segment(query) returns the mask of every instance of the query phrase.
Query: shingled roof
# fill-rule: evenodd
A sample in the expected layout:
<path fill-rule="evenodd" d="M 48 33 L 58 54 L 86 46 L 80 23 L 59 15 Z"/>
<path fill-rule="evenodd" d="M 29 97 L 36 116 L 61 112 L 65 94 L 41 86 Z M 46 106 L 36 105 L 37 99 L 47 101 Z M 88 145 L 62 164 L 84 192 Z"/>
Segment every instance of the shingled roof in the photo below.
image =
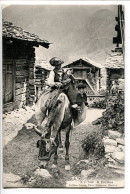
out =
<path fill-rule="evenodd" d="M 114 69 L 124 69 L 124 61 L 123 54 L 119 52 L 112 52 L 114 53 L 109 54 L 106 59 L 105 68 Z"/>
<path fill-rule="evenodd" d="M 49 48 L 50 43 L 46 40 L 40 39 L 37 35 L 24 31 L 21 27 L 13 25 L 13 23 L 6 21 L 3 20 L 2 29 L 2 35 L 3 37 L 17 39 L 31 42 L 35 45 L 39 45 L 45 47 L 45 48 Z"/>
<path fill-rule="evenodd" d="M 92 65 L 98 68 L 102 68 L 102 65 L 88 58 L 84 58 L 81 60 L 83 60 Z"/>
<path fill-rule="evenodd" d="M 89 64 L 98 68 L 102 68 L 102 65 L 88 58 L 84 57 L 80 58 L 75 59 L 77 58 L 73 59 L 73 61 L 69 62 L 69 64 L 64 66 L 64 67 L 68 67 L 72 64 L 76 62 L 81 60 L 84 61 Z"/>

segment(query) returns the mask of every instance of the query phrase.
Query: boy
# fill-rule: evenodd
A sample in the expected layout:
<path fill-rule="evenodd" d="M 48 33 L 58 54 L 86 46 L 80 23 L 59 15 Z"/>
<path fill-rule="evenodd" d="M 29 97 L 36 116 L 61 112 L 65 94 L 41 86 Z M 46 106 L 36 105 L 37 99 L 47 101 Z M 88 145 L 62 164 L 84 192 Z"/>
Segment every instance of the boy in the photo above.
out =
<path fill-rule="evenodd" d="M 74 125 L 75 126 L 77 126 L 85 120 L 86 116 L 86 110 L 85 105 L 88 105 L 87 100 L 87 96 L 84 90 L 85 90 L 86 86 L 85 84 L 81 83 L 77 86 L 79 92 L 78 93 L 76 96 L 76 103 L 71 106 L 72 108 L 72 114 Z"/>
<path fill-rule="evenodd" d="M 76 104 L 72 105 L 72 108 L 75 108 L 79 110 L 83 103 L 84 102 L 86 106 L 88 105 L 87 98 L 87 96 L 84 90 L 86 87 L 86 85 L 82 83 L 79 83 L 77 87 L 79 91 L 79 93 L 77 95 L 76 100 Z"/>

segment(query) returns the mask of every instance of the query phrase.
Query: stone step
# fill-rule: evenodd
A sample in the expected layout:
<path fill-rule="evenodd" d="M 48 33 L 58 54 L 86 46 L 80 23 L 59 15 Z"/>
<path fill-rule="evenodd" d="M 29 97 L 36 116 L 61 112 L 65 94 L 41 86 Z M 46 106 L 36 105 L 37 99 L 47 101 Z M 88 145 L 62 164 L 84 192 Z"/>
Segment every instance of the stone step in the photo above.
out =
<path fill-rule="evenodd" d="M 120 132 L 116 131 L 108 130 L 108 135 L 110 139 L 112 139 L 116 140 L 116 139 L 121 137 L 122 135 Z"/>
<path fill-rule="evenodd" d="M 125 142 L 123 138 L 117 138 L 116 141 L 118 144 L 125 145 Z"/>
<path fill-rule="evenodd" d="M 124 152 L 115 152 L 111 154 L 111 157 L 118 162 L 122 164 L 123 164 L 125 159 Z"/>
<path fill-rule="evenodd" d="M 115 146 L 106 145 L 105 148 L 105 153 L 111 153 L 115 152 L 117 147 Z"/>
<path fill-rule="evenodd" d="M 116 169 L 115 168 L 114 172 L 121 175 L 125 175 L 125 171 L 120 170 Z"/>
<path fill-rule="evenodd" d="M 119 164 L 115 165 L 117 164 L 111 164 L 109 163 L 105 166 L 107 167 L 115 169 L 120 169 L 118 170 L 124 171 L 125 170 L 124 166 L 120 166 Z"/>
<path fill-rule="evenodd" d="M 115 140 L 111 139 L 109 139 L 103 138 L 103 140 L 104 146 L 108 145 L 113 146 L 117 146 L 117 142 Z"/>

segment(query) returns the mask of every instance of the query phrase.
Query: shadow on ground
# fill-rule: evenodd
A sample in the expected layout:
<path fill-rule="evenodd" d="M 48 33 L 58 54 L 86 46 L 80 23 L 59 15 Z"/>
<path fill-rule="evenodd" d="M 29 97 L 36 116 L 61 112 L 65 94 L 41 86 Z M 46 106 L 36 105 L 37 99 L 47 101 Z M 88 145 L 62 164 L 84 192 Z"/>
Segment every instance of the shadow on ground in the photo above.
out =
<path fill-rule="evenodd" d="M 4 172 L 6 173 L 10 173 L 10 172 L 18 175 L 22 175 L 26 173 L 28 171 L 33 170 L 36 166 L 37 168 L 37 153 L 38 151 L 36 147 L 36 143 L 39 137 L 38 136 L 34 131 L 32 128 L 32 130 L 28 130 L 23 126 L 21 130 L 19 130 L 17 136 L 14 138 L 4 147 L 3 152 L 3 164 Z M 37 123 L 34 114 L 27 122 L 28 124 L 31 120 L 31 123 L 35 124 Z"/>

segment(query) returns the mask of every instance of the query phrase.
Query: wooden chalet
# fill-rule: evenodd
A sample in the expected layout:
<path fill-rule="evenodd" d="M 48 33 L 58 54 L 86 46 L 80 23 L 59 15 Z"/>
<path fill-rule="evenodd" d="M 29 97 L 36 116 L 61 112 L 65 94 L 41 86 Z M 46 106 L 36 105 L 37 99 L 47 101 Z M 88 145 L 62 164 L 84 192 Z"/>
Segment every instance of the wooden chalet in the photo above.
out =
<path fill-rule="evenodd" d="M 112 51 L 110 55 L 107 56 L 105 65 L 106 81 L 106 87 L 109 91 L 109 93 L 111 89 L 113 84 L 118 87 L 118 91 L 124 91 L 124 23 L 124 6 L 120 5 L 118 5 L 118 15 L 119 16 L 115 17 L 116 23 L 115 29 L 117 32 L 117 36 L 115 37 L 113 37 L 113 43 L 117 45 L 116 46 L 115 50 Z"/>
<path fill-rule="evenodd" d="M 78 82 L 83 82 L 83 80 L 85 84 L 86 82 L 87 89 L 87 93 L 90 94 L 95 94 L 93 95 L 97 94 L 97 92 L 100 88 L 101 69 L 102 67 L 101 65 L 89 59 L 85 58 L 81 58 L 77 60 L 76 60 L 69 64 L 63 67 L 65 68 L 69 68 L 73 69 L 73 73 L 74 77 L 75 77 L 80 81 Z"/>
<path fill-rule="evenodd" d="M 124 83 L 123 79 L 124 81 L 124 58 L 122 52 L 112 52 L 111 54 L 107 56 L 105 65 L 106 73 L 106 86 L 109 91 L 110 91 L 110 90 L 112 86 L 113 80 L 118 86 L 119 88 L 121 84 L 122 86 L 121 85 L 122 91 L 124 86 L 122 84 Z"/>
<path fill-rule="evenodd" d="M 10 111 L 17 108 L 21 107 L 23 105 L 30 105 L 34 103 L 35 99 L 36 88 L 35 87 L 35 47 L 44 46 L 42 47 L 49 48 L 50 43 L 48 41 L 41 39 L 37 36 L 28 32 L 24 31 L 21 27 L 16 26 L 9 22 L 3 20 L 2 36 L 3 40 L 3 94 L 3 111 Z"/>
<path fill-rule="evenodd" d="M 107 55 L 106 60 L 106 61 L 103 68 L 102 69 L 102 86 L 110 92 L 111 89 L 113 84 L 123 91 L 124 91 L 124 23 L 124 6 L 120 5 L 118 5 L 118 15 L 119 16 L 115 17 L 116 23 L 115 29 L 117 33 L 116 37 L 113 37 L 113 44 L 117 44 L 116 45 L 115 49 L 111 51 L 111 53 Z"/>

